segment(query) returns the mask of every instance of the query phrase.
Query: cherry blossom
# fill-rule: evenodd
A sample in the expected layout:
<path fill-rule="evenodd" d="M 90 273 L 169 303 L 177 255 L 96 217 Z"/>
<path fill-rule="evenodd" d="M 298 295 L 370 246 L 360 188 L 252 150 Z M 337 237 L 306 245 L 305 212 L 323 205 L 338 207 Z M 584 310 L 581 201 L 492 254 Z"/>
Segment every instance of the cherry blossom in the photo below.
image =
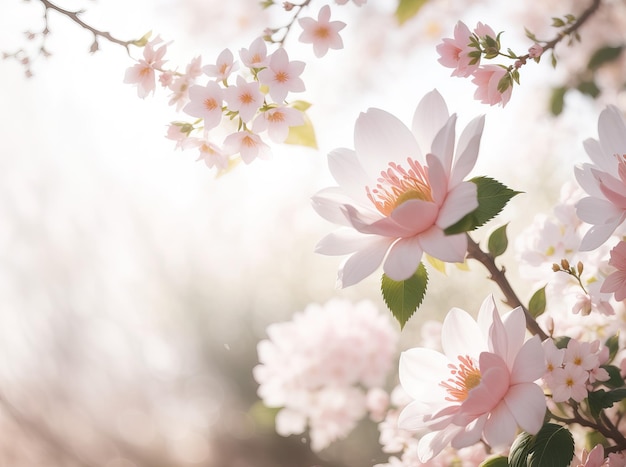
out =
<path fill-rule="evenodd" d="M 226 137 L 224 141 L 224 147 L 225 153 L 230 155 L 239 153 L 244 163 L 248 164 L 258 157 L 264 159 L 268 158 L 270 153 L 270 149 L 268 145 L 262 141 L 258 135 L 249 131 L 243 130 L 231 134 Z"/>
<path fill-rule="evenodd" d="M 558 403 L 567 401 L 571 398 L 577 402 L 580 402 L 586 398 L 588 394 L 587 387 L 588 373 L 580 366 L 572 364 L 568 364 L 563 367 L 554 369 L 550 387 L 552 391 L 553 401 Z"/>
<path fill-rule="evenodd" d="M 284 142 L 288 136 L 290 127 L 300 126 L 304 124 L 304 117 L 302 113 L 296 109 L 284 106 L 279 106 L 260 113 L 253 122 L 252 129 L 256 134 L 267 130 L 269 137 L 273 142 L 280 143 Z"/>
<path fill-rule="evenodd" d="M 358 117 L 355 127 L 355 150 L 337 149 L 328 155 L 329 169 L 340 186 L 322 190 L 313 197 L 313 206 L 321 216 L 345 227 L 321 239 L 316 248 L 317 253 L 329 255 L 350 255 L 341 265 L 338 276 L 338 285 L 343 288 L 357 283 L 372 273 L 383 263 L 384 272 L 393 280 L 401 281 L 413 275 L 419 264 L 424 252 L 445 262 L 463 262 L 467 247 L 466 234 L 445 235 L 444 230 L 478 207 L 476 184 L 462 180 L 475 165 L 484 123 L 483 117 L 475 118 L 461 134 L 454 159 L 454 148 L 456 115 L 450 116 L 444 100 L 437 91 L 432 91 L 424 97 L 416 109 L 411 132 L 397 117 L 378 109 L 370 109 Z M 425 154 L 426 164 L 419 161 Z"/>
<path fill-rule="evenodd" d="M 218 57 L 215 65 L 205 65 L 202 69 L 207 76 L 215 78 L 219 81 L 226 81 L 232 72 L 236 71 L 238 68 L 238 63 L 234 61 L 234 57 L 230 49 L 224 49 Z"/>
<path fill-rule="evenodd" d="M 235 111 L 239 112 L 239 116 L 243 122 L 250 122 L 264 101 L 263 96 L 259 88 L 259 83 L 256 81 L 247 82 L 242 76 L 237 76 L 236 86 L 230 86 L 224 90 L 224 97 L 228 105 L 229 110 Z"/>
<path fill-rule="evenodd" d="M 483 65 L 473 72 L 473 77 L 472 82 L 477 85 L 474 97 L 483 103 L 493 105 L 499 104 L 503 106 L 507 104 L 510 99 L 512 92 L 512 86 L 510 86 L 502 93 L 498 88 L 499 84 L 502 78 L 506 77 L 507 69 L 497 65 Z"/>
<path fill-rule="evenodd" d="M 446 316 L 442 330 L 443 353 L 424 348 L 414 348 L 401 353 L 399 373 L 401 385 L 414 400 L 401 413 L 398 424 L 401 428 L 413 430 L 430 429 L 420 440 L 418 453 L 421 461 L 425 462 L 437 455 L 447 444 L 456 449 L 473 445 L 481 439 L 494 448 L 508 447 L 516 435 L 518 426 L 528 433 L 536 434 L 542 425 L 547 406 L 542 389 L 534 382 L 545 373 L 544 353 L 538 335 L 525 342 L 525 321 L 523 309 L 517 308 L 500 318 L 493 296 L 489 296 L 482 304 L 476 321 L 465 311 L 454 307 Z"/>
<path fill-rule="evenodd" d="M 305 89 L 305 84 L 299 76 L 304 71 L 305 63 L 301 61 L 289 61 L 288 55 L 284 48 L 279 48 L 270 57 L 268 67 L 259 72 L 258 77 L 260 83 L 268 86 L 271 98 L 277 103 L 282 103 L 290 92 L 303 92 Z"/>
<path fill-rule="evenodd" d="M 300 18 L 298 21 L 303 30 L 299 38 L 300 42 L 313 44 L 314 53 L 318 57 L 324 56 L 328 51 L 328 49 L 339 49 L 343 48 L 343 42 L 339 33 L 347 24 L 340 21 L 330 21 L 331 10 L 329 6 L 325 5 L 319 11 L 317 21 L 312 18 Z"/>
<path fill-rule="evenodd" d="M 576 180 L 589 196 L 582 199 L 577 205 L 577 213 L 580 219 L 592 226 L 583 238 L 580 247 L 582 251 L 592 250 L 603 244 L 626 218 L 626 126 L 620 110 L 614 106 L 609 106 L 599 114 L 598 127 L 599 140 L 590 139 L 584 140 L 584 147 L 592 163 L 585 163 L 575 169 Z"/>
<path fill-rule="evenodd" d="M 223 170 L 228 168 L 229 159 L 227 154 L 218 146 L 214 143 L 209 141 L 205 138 L 189 137 L 184 144 L 186 148 L 199 148 L 199 156 L 197 160 L 203 160 L 208 168 L 216 167 Z"/>
<path fill-rule="evenodd" d="M 130 84 L 136 84 L 139 98 L 146 98 L 150 93 L 154 93 L 156 85 L 155 70 L 159 70 L 165 62 L 163 58 L 167 50 L 167 44 L 163 44 L 155 49 L 155 46 L 161 43 L 161 39 L 157 37 L 152 41 L 148 42 L 143 49 L 143 59 L 138 60 L 138 63 L 127 69 L 124 78 L 124 82 Z"/>
<path fill-rule="evenodd" d="M 262 37 L 257 37 L 252 43 L 248 49 L 242 48 L 239 52 L 240 58 L 244 65 L 252 69 L 259 69 L 268 66 L 267 53 L 267 48 L 265 42 Z"/>
<path fill-rule="evenodd" d="M 439 63 L 448 68 L 453 68 L 452 76 L 465 77 L 471 76 L 478 68 L 480 63 L 480 57 L 474 59 L 468 54 L 477 50 L 470 45 L 470 41 L 471 33 L 466 24 L 459 20 L 454 29 L 454 38 L 444 38 L 442 43 L 437 46 L 436 49 L 440 56 Z"/>
<path fill-rule="evenodd" d="M 172 105 L 176 104 L 176 111 L 181 110 L 188 101 L 188 94 L 189 88 L 202 73 L 201 56 L 198 56 L 191 61 L 187 66 L 184 74 L 176 77 L 166 86 L 173 91 L 167 104 Z"/>
<path fill-rule="evenodd" d="M 224 90 L 215 82 L 209 81 L 206 86 L 194 85 L 189 88 L 189 101 L 182 110 L 192 116 L 204 119 L 204 124 L 205 132 L 219 125 L 222 118 L 222 109 Z"/>
<path fill-rule="evenodd" d="M 626 300 L 626 242 L 621 241 L 611 250 L 609 264 L 617 269 L 609 275 L 601 286 L 601 292 L 609 293 L 613 293 L 616 300 L 621 301 Z"/>

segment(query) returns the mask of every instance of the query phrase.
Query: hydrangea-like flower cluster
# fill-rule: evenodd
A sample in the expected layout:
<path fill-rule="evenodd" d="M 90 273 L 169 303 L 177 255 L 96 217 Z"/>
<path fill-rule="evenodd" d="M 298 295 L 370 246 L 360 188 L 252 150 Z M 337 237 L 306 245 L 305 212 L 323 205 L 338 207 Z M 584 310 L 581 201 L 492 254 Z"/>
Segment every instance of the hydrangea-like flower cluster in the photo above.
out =
<path fill-rule="evenodd" d="M 398 335 L 388 319 L 369 301 L 362 301 L 356 304 L 335 298 L 324 305 L 310 304 L 304 311 L 296 313 L 291 321 L 269 325 L 267 331 L 269 338 L 258 343 L 259 365 L 254 368 L 254 376 L 259 385 L 258 394 L 268 407 L 282 407 L 276 418 L 276 431 L 283 436 L 303 433 L 308 423 L 312 449 L 316 451 L 323 449 L 336 439 L 346 436 L 368 411 L 367 388 L 379 388 L 384 384 L 395 358 Z"/>

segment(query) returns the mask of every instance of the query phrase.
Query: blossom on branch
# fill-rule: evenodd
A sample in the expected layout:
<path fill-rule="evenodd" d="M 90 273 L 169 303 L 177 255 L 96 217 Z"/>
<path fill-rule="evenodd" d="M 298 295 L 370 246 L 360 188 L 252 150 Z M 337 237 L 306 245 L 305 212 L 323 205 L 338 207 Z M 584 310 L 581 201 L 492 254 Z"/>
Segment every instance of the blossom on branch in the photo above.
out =
<path fill-rule="evenodd" d="M 452 76 L 465 77 L 471 76 L 478 68 L 480 64 L 480 52 L 478 51 L 477 57 L 471 56 L 472 52 L 477 52 L 477 49 L 471 45 L 470 40 L 472 34 L 466 24 L 459 20 L 454 29 L 454 38 L 444 38 L 442 43 L 437 46 L 436 49 L 440 56 L 439 63 L 448 68 L 453 68 Z"/>
<path fill-rule="evenodd" d="M 426 462 L 450 444 L 455 449 L 470 446 L 482 440 L 494 449 L 509 447 L 519 427 L 531 434 L 537 433 L 543 424 L 546 407 L 544 393 L 535 381 L 544 374 L 546 366 L 542 346 L 537 335 L 525 342 L 525 319 L 523 309 L 517 308 L 500 318 L 493 297 L 489 296 L 482 304 L 476 321 L 466 312 L 457 308 L 450 310 L 443 323 L 442 334 L 443 353 L 424 348 L 414 348 L 401 353 L 399 373 L 401 385 L 414 400 L 401 412 L 398 425 L 403 429 L 417 430 L 426 429 L 431 430 L 419 440 L 418 453 L 421 461 Z"/>
<path fill-rule="evenodd" d="M 317 21 L 312 18 L 300 18 L 298 21 L 303 30 L 299 38 L 300 42 L 313 44 L 314 52 L 317 57 L 323 57 L 328 51 L 328 49 L 343 49 L 343 42 L 339 33 L 346 25 L 343 21 L 330 21 L 331 10 L 327 4 L 320 9 Z"/>
<path fill-rule="evenodd" d="M 258 75 L 259 83 L 269 86 L 269 93 L 274 102 L 281 103 L 285 100 L 289 92 L 304 92 L 305 86 L 300 76 L 304 69 L 305 63 L 301 61 L 289 61 L 288 55 L 284 48 L 279 48 L 270 57 L 268 67 L 260 71 Z"/>
<path fill-rule="evenodd" d="M 484 65 L 474 71 L 472 82 L 478 86 L 474 95 L 475 98 L 485 104 L 493 105 L 500 104 L 503 106 L 507 104 L 510 99 L 512 92 L 512 82 L 504 90 L 501 83 L 507 79 L 508 72 L 507 69 L 497 65 Z"/>
<path fill-rule="evenodd" d="M 393 115 L 378 109 L 370 109 L 358 117 L 355 127 L 355 150 L 341 148 L 331 152 L 328 157 L 330 171 L 340 187 L 323 189 L 313 197 L 313 206 L 321 216 L 345 227 L 321 239 L 316 248 L 317 253 L 329 255 L 350 255 L 341 265 L 338 277 L 339 286 L 346 287 L 357 283 L 375 271 L 382 262 L 385 274 L 393 280 L 399 281 L 407 279 L 415 273 L 424 252 L 444 262 L 463 262 L 467 248 L 466 234 L 445 235 L 444 230 L 478 207 L 476 184 L 463 180 L 473 168 L 476 161 L 484 123 L 484 117 L 477 117 L 466 127 L 459 138 L 455 156 L 455 133 L 456 115 L 450 116 L 444 100 L 437 91 L 432 91 L 423 98 L 416 109 L 411 131 Z"/>
<path fill-rule="evenodd" d="M 138 63 L 127 69 L 124 78 L 124 82 L 128 84 L 137 84 L 137 93 L 140 98 L 144 98 L 154 92 L 156 85 L 155 70 L 159 70 L 165 62 L 163 59 L 167 49 L 167 44 L 162 44 L 159 48 L 154 47 L 163 41 L 158 37 L 144 45 L 143 53 L 143 59 L 138 60 Z"/>

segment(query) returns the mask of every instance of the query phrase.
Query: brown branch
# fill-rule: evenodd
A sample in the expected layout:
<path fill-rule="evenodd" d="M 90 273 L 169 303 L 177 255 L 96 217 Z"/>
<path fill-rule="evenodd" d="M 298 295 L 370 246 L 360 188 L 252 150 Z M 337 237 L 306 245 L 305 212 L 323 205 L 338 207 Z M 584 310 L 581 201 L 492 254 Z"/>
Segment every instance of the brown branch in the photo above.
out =
<path fill-rule="evenodd" d="M 521 307 L 524 313 L 526 320 L 526 328 L 534 335 L 538 335 L 543 341 L 549 337 L 540 327 L 534 318 L 518 298 L 506 276 L 504 268 L 500 268 L 495 264 L 495 260 L 493 256 L 481 250 L 480 246 L 467 235 L 468 243 L 468 258 L 475 259 L 486 267 L 490 274 L 489 279 L 495 282 L 503 293 L 505 297 L 505 303 L 512 308 Z"/>

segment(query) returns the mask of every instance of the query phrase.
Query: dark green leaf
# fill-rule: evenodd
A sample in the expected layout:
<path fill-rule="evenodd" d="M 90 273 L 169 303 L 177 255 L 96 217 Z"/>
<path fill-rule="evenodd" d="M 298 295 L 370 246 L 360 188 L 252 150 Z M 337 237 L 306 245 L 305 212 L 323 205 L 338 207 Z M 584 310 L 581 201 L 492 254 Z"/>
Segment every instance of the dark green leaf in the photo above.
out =
<path fill-rule="evenodd" d="M 490 459 L 486 460 L 479 465 L 479 467 L 509 467 L 509 464 L 507 458 L 503 456 L 497 456 L 499 457 L 494 457 Z"/>
<path fill-rule="evenodd" d="M 534 443 L 534 437 L 530 433 L 522 432 L 514 441 L 509 452 L 508 462 L 510 467 L 527 467 L 527 460 Z"/>
<path fill-rule="evenodd" d="M 490 236 L 488 240 L 488 251 L 494 258 L 503 254 L 506 250 L 508 246 L 508 240 L 506 232 L 507 223 L 494 231 Z"/>
<path fill-rule="evenodd" d="M 557 116 L 561 114 L 563 110 L 564 106 L 564 98 L 566 93 L 568 89 L 565 87 L 559 87 L 552 90 L 552 94 L 550 100 L 550 111 L 552 115 Z"/>
<path fill-rule="evenodd" d="M 595 70 L 604 64 L 608 62 L 616 60 L 620 55 L 623 49 L 623 46 L 618 46 L 614 47 L 610 46 L 606 46 L 599 49 L 593 54 L 589 60 L 587 67 L 591 70 Z"/>
<path fill-rule="evenodd" d="M 497 181 L 487 177 L 481 176 L 469 180 L 477 185 L 478 208 L 465 216 L 456 223 L 444 230 L 446 235 L 456 234 L 473 230 L 483 225 L 494 217 L 499 214 L 511 198 L 520 193 L 509 188 Z"/>
<path fill-rule="evenodd" d="M 571 339 L 569 336 L 560 336 L 562 337 L 557 337 L 553 339 L 556 347 L 559 349 L 565 349 Z"/>
<path fill-rule="evenodd" d="M 607 339 L 605 343 L 605 344 L 609 350 L 609 360 L 607 361 L 611 362 L 615 357 L 619 349 L 619 334 L 615 334 Z"/>
<path fill-rule="evenodd" d="M 400 25 L 404 24 L 408 20 L 415 16 L 419 11 L 427 2 L 427 0 L 399 0 L 397 8 L 395 14 L 396 18 Z"/>
<path fill-rule="evenodd" d="M 556 424 L 546 423 L 534 437 L 534 441 L 528 459 L 528 467 L 569 467 L 574 454 L 574 441 L 572 435 L 567 428 Z"/>
<path fill-rule="evenodd" d="M 624 386 L 624 380 L 621 375 L 619 368 L 613 365 L 602 365 L 601 368 L 605 369 L 609 375 L 609 380 L 602 383 L 610 388 L 620 388 Z"/>
<path fill-rule="evenodd" d="M 412 316 L 423 300 L 426 291 L 428 280 L 428 275 L 426 269 L 421 262 L 413 276 L 403 281 L 394 281 L 383 273 L 381 284 L 381 289 L 384 300 L 393 315 L 398 321 L 402 329 L 411 316 Z"/>
<path fill-rule="evenodd" d="M 544 312 L 546 307 L 546 303 L 545 286 L 535 292 L 531 298 L 529 302 L 529 306 L 528 310 L 533 317 L 536 318 Z"/>
<path fill-rule="evenodd" d="M 614 403 L 622 401 L 626 398 L 626 389 L 622 388 L 623 389 L 615 389 L 608 392 L 602 389 L 591 392 L 588 395 L 588 402 L 591 413 L 596 418 L 603 409 L 612 407 Z"/>
<path fill-rule="evenodd" d="M 583 94 L 591 96 L 592 98 L 596 98 L 601 92 L 601 91 L 594 81 L 586 81 L 578 84 L 577 89 Z"/>
<path fill-rule="evenodd" d="M 562 27 L 566 24 L 565 23 L 562 19 L 557 17 L 553 17 L 552 20 L 552 26 L 555 27 Z"/>

